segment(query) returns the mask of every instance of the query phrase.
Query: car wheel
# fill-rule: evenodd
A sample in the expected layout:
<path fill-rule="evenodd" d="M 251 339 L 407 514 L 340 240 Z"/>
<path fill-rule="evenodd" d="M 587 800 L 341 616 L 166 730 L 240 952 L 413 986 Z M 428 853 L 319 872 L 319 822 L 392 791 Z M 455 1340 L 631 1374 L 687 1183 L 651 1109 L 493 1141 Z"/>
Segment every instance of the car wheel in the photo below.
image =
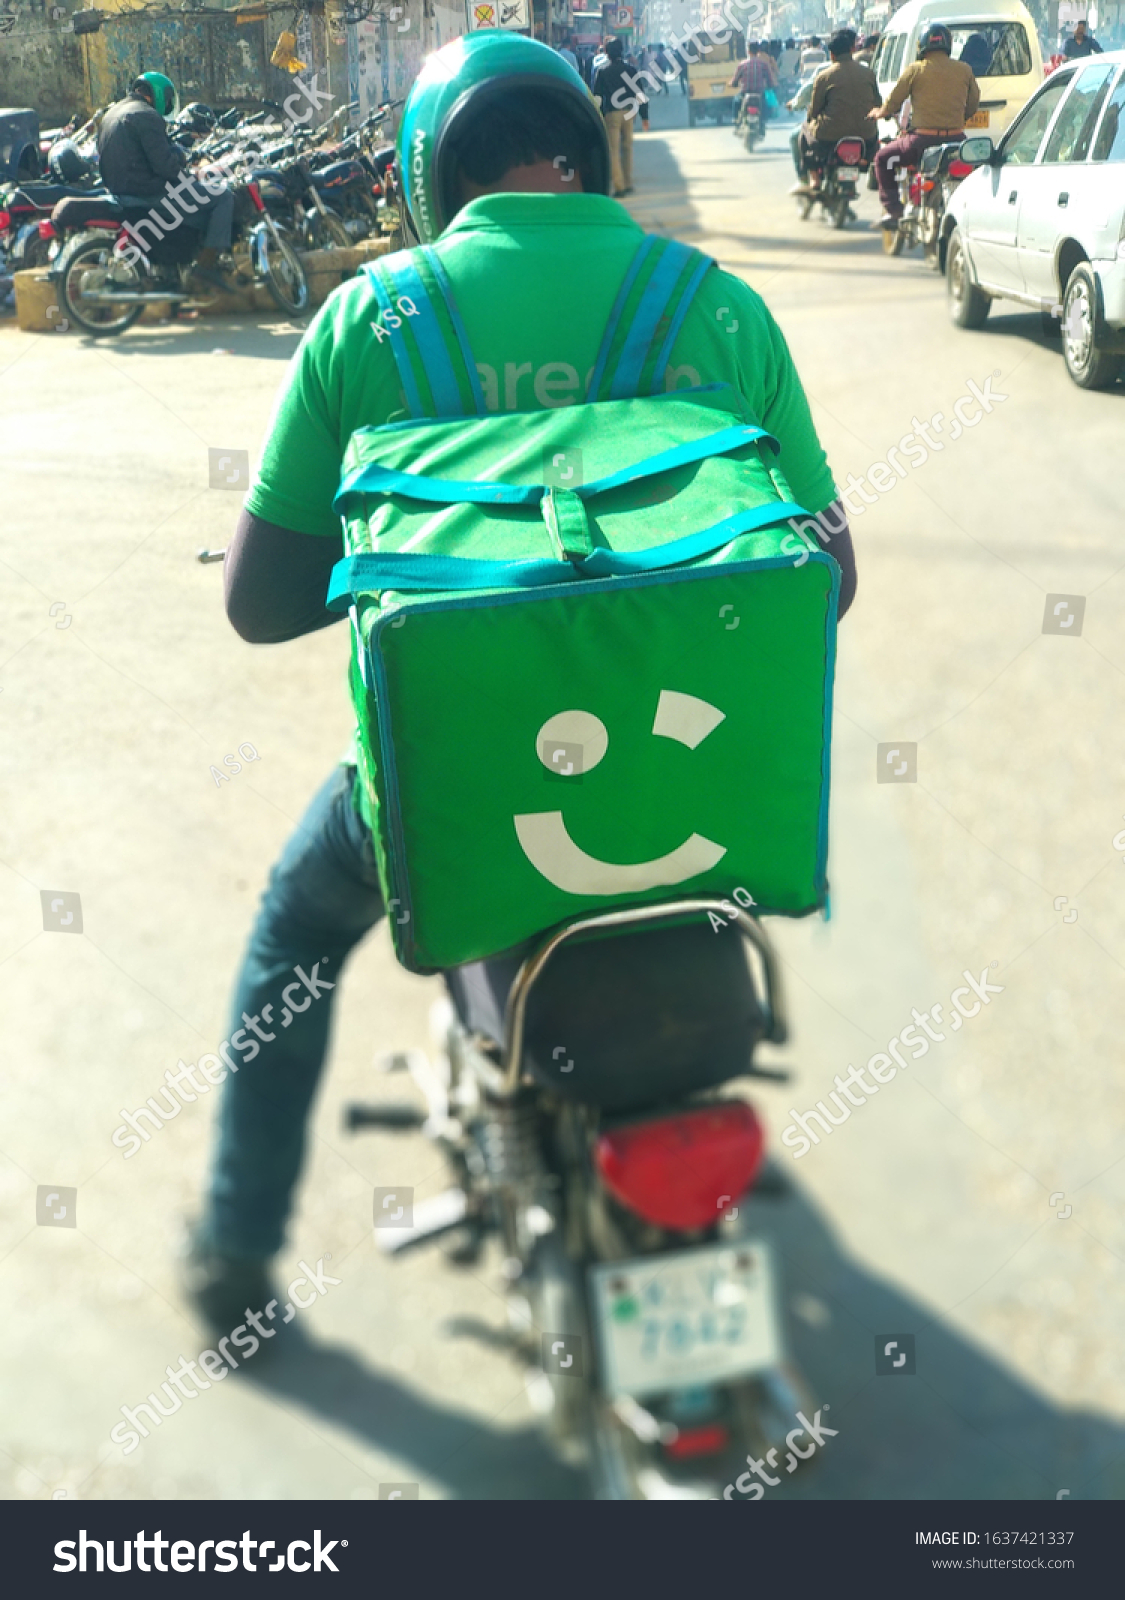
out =
<path fill-rule="evenodd" d="M 991 307 L 991 298 L 973 282 L 971 270 L 959 231 L 955 229 L 950 238 L 947 251 L 947 268 L 946 273 L 949 311 L 951 319 L 957 326 L 968 329 L 980 328 L 987 318 Z"/>
<path fill-rule="evenodd" d="M 1108 351 L 1098 342 L 1102 335 L 1099 323 L 1097 285 L 1092 268 L 1084 262 L 1076 268 L 1069 279 L 1064 299 L 1061 323 L 1063 354 L 1069 375 L 1077 385 L 1085 389 L 1103 389 L 1113 385 L 1123 363 L 1120 354 Z"/>

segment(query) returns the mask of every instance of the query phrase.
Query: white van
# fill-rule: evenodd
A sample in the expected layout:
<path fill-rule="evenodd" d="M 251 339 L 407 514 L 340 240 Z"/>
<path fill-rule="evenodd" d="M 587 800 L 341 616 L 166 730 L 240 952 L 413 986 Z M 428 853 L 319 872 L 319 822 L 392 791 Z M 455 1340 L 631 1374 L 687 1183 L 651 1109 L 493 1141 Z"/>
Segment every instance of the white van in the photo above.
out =
<path fill-rule="evenodd" d="M 890 17 L 872 64 L 885 100 L 906 67 L 917 59 L 917 41 L 927 27 L 940 21 L 952 31 L 954 59 L 965 59 L 973 68 L 981 90 L 981 108 L 966 126 L 998 139 L 1044 79 L 1041 50 L 1034 20 L 1020 0 L 910 0 Z M 887 121 L 879 127 L 884 136 L 897 134 L 898 129 Z"/>

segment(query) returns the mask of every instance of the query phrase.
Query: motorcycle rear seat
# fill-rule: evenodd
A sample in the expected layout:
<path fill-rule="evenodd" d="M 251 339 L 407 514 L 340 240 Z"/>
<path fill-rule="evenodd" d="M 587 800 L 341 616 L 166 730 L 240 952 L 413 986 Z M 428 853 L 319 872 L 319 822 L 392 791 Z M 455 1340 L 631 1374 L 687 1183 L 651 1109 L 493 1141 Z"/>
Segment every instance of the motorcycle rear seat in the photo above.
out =
<path fill-rule="evenodd" d="M 145 215 L 141 208 L 125 208 L 108 193 L 90 196 L 69 196 L 61 200 L 53 209 L 51 219 L 57 230 L 65 232 L 96 226 L 119 226 L 129 217 Z"/>
<path fill-rule="evenodd" d="M 523 1063 L 540 1084 L 566 1099 L 618 1113 L 643 1110 L 728 1081 L 746 1071 L 766 1027 L 741 938 L 733 924 L 719 931 L 699 922 L 573 942 L 554 953 L 529 993 Z M 446 972 L 445 981 L 463 1026 L 500 1043 L 506 998 L 526 951 L 522 949 Z"/>
<path fill-rule="evenodd" d="M 923 174 L 929 176 L 947 171 L 951 161 L 958 157 L 962 141 L 959 139 L 953 142 L 932 146 L 922 152 L 921 169 Z"/>

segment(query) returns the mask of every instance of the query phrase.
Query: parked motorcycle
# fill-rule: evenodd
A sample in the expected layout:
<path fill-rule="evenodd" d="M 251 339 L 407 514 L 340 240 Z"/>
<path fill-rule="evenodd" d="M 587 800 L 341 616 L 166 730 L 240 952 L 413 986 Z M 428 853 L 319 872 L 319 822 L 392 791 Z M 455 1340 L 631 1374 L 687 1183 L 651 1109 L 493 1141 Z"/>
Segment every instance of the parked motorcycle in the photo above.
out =
<path fill-rule="evenodd" d="M 53 210 L 61 200 L 73 196 L 87 196 L 96 191 L 93 181 L 71 184 L 45 180 L 36 180 L 0 188 L 0 242 L 13 272 L 47 266 L 52 235 L 48 224 Z"/>
<path fill-rule="evenodd" d="M 200 241 L 199 233 L 183 225 L 140 252 L 124 226 L 138 223 L 149 214 L 147 208 L 125 207 L 108 195 L 66 198 L 56 209 L 50 225 L 62 245 L 50 268 L 66 318 L 94 337 L 118 336 L 134 324 L 148 304 L 169 304 L 175 309 L 210 298 L 191 291 L 187 281 Z M 270 215 L 256 182 L 232 183 L 235 195 L 235 254 L 246 248 L 253 280 L 266 287 L 278 308 L 292 316 L 304 310 L 308 302 L 308 281 L 295 238 Z"/>
<path fill-rule="evenodd" d="M 764 96 L 755 92 L 748 92 L 743 95 L 735 117 L 732 130 L 736 137 L 741 138 L 748 153 L 752 153 L 756 144 L 762 140 L 765 132 L 764 111 Z"/>
<path fill-rule="evenodd" d="M 919 167 L 900 166 L 895 175 L 903 210 L 897 226 L 883 228 L 883 249 L 888 255 L 898 256 L 908 249 L 920 244 L 927 265 L 937 272 L 941 270 L 940 243 L 942 220 L 952 193 L 975 168 L 960 159 L 961 140 L 932 146 L 923 151 Z"/>
<path fill-rule="evenodd" d="M 764 1164 L 764 1130 L 749 1102 L 726 1088 L 735 1077 L 787 1078 L 754 1064 L 755 1047 L 787 1037 L 776 956 L 759 923 L 734 903 L 698 897 L 583 917 L 546 936 L 525 958 L 502 956 L 446 973 L 449 1002 L 436 1008 L 437 1062 L 414 1050 L 390 1063 L 408 1067 L 426 1105 L 354 1105 L 346 1113 L 347 1127 L 419 1128 L 445 1152 L 455 1183 L 441 1195 L 415 1204 L 408 1226 L 401 1211 L 376 1211 L 376 1240 L 390 1253 L 446 1233 L 454 1262 L 474 1262 L 489 1234 L 499 1238 L 513 1347 L 524 1360 L 529 1398 L 563 1456 L 589 1465 L 598 1499 L 715 1498 L 755 1458 L 779 1448 L 809 1396 L 786 1352 L 769 1210 L 784 1186 Z"/>
<path fill-rule="evenodd" d="M 866 145 L 860 138 L 845 138 L 837 141 L 833 154 L 819 173 L 820 181 L 818 186 L 797 197 L 802 221 L 807 219 L 819 205 L 834 229 L 842 229 L 849 220 L 854 220 L 855 214 L 852 208 L 856 201 L 859 175 L 867 170 L 870 164 L 866 158 Z"/>

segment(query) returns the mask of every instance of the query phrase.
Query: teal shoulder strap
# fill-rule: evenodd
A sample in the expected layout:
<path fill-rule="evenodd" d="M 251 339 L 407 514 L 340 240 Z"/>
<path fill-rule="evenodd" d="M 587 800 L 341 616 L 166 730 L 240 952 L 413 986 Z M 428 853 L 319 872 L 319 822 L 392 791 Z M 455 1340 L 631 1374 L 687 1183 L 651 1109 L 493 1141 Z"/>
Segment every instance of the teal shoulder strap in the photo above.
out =
<path fill-rule="evenodd" d="M 658 392 L 663 382 L 670 354 L 696 292 L 714 262 L 686 244 L 649 235 L 641 241 L 614 303 L 586 394 L 586 400 L 629 398 Z"/>
<path fill-rule="evenodd" d="M 431 247 L 401 252 L 368 264 L 365 270 L 375 290 L 381 313 L 372 326 L 377 340 L 389 339 L 402 384 L 407 407 L 412 417 L 456 417 L 485 413 L 485 403 L 475 363 L 445 269 Z"/>

